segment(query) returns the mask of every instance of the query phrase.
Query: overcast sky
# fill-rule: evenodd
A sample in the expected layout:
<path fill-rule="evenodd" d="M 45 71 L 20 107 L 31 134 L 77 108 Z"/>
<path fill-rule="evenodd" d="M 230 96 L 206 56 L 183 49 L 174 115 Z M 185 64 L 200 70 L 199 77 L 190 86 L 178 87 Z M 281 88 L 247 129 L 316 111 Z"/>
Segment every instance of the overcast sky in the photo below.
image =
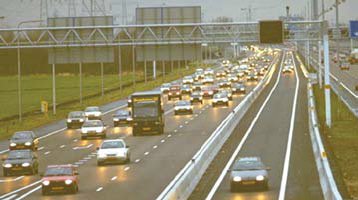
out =
<path fill-rule="evenodd" d="M 310 0 L 126 0 L 127 2 L 128 14 L 133 17 L 134 8 L 138 5 L 142 7 L 147 6 L 159 6 L 163 5 L 170 6 L 184 6 L 197 5 L 202 6 L 203 18 L 207 21 L 218 16 L 228 16 L 234 18 L 235 21 L 246 21 L 246 12 L 241 10 L 251 6 L 252 10 L 252 16 L 254 20 L 261 19 L 276 19 L 280 16 L 286 13 L 285 9 L 286 5 L 290 6 L 292 14 L 304 15 L 308 13 L 308 8 Z M 347 0 L 340 8 L 340 13 L 341 21 L 346 23 L 351 19 L 358 19 L 358 0 Z M 113 14 L 121 12 L 122 0 L 112 0 L 112 8 Z M 332 11 L 328 14 L 327 18 L 330 22 L 334 22 L 335 13 Z M 330 7 L 336 0 L 325 0 L 326 8 Z M 322 0 L 318 0 L 319 10 L 321 9 L 321 4 Z"/>

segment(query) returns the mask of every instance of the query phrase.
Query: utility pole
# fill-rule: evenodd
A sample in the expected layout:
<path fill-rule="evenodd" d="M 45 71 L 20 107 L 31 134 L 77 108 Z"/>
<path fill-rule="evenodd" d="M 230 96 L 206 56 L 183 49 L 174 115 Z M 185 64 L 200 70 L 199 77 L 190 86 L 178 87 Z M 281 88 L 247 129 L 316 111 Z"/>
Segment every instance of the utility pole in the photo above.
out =
<path fill-rule="evenodd" d="M 341 34 L 339 24 L 339 7 L 338 9 L 339 4 L 339 0 L 335 0 L 336 12 L 336 32 L 337 36 L 336 40 L 337 54 L 338 65 L 342 64 L 341 63 L 339 56 L 340 49 L 340 45 L 339 42 L 341 41 L 339 41 L 341 37 Z"/>
<path fill-rule="evenodd" d="M 322 10 L 322 20 L 325 21 L 325 0 L 322 0 L 322 6 L 321 4 Z"/>

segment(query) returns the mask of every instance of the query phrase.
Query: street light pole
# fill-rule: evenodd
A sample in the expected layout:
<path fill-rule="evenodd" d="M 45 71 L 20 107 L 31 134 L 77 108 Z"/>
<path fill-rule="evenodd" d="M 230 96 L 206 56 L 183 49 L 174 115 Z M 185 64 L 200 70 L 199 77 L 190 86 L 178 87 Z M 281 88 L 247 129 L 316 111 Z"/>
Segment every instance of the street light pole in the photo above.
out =
<path fill-rule="evenodd" d="M 26 20 L 28 21 L 23 21 L 18 23 L 17 28 L 17 59 L 18 77 L 18 104 L 19 120 L 21 123 L 22 119 L 22 95 L 21 78 L 21 59 L 20 42 L 20 26 L 26 23 L 32 23 L 41 22 L 44 20 Z"/>
<path fill-rule="evenodd" d="M 339 56 L 340 46 L 339 42 L 341 34 L 340 32 L 339 23 L 339 7 L 338 9 L 339 4 L 339 0 L 335 0 L 336 12 L 336 28 L 337 36 L 336 41 L 337 55 L 338 65 L 342 64 L 341 63 Z"/>

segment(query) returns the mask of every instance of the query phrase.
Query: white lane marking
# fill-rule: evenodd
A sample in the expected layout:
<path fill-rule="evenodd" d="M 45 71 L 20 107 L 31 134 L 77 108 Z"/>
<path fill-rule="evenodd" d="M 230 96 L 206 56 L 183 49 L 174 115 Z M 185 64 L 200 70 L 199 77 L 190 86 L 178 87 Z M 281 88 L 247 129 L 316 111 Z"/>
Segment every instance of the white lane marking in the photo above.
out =
<path fill-rule="evenodd" d="M 41 180 L 37 181 L 26 186 L 20 188 L 16 190 L 10 192 L 1 196 L 0 195 L 0 199 L 2 199 L 11 195 L 20 191 L 24 190 L 37 184 L 41 182 Z"/>
<path fill-rule="evenodd" d="M 78 150 L 87 149 L 93 146 L 93 144 L 90 144 L 86 146 L 75 147 L 71 148 L 74 150 Z"/>
<path fill-rule="evenodd" d="M 174 131 L 175 133 L 179 131 L 175 129 Z"/>
<path fill-rule="evenodd" d="M 168 138 L 172 136 L 170 133 L 167 137 L 168 137 Z"/>
<path fill-rule="evenodd" d="M 154 148 L 152 149 L 155 149 L 159 146 L 156 145 L 152 147 Z"/>
<path fill-rule="evenodd" d="M 165 142 L 164 138 L 162 141 L 161 139 L 161 143 L 164 143 Z"/>
<path fill-rule="evenodd" d="M 136 159 L 135 162 L 136 163 L 140 162 L 140 159 Z"/>
<path fill-rule="evenodd" d="M 185 120 L 185 124 L 188 124 L 190 122 L 186 121 Z"/>
<path fill-rule="evenodd" d="M 284 200 L 285 196 L 288 175 L 289 169 L 290 160 L 292 143 L 293 133 L 295 124 L 295 120 L 297 103 L 299 88 L 299 83 L 300 83 L 297 70 L 296 64 L 297 63 L 293 62 L 296 73 L 295 72 L 296 78 L 296 84 L 294 100 L 291 114 L 291 118 L 289 132 L 287 146 L 284 163 L 282 176 L 281 181 L 279 197 L 279 200 Z"/>
<path fill-rule="evenodd" d="M 46 155 L 47 155 L 51 153 L 52 152 L 48 151 L 43 154 Z"/>
<path fill-rule="evenodd" d="M 17 181 L 24 178 L 24 176 L 20 176 L 15 178 L 10 179 L 6 179 L 0 180 L 0 183 L 13 182 Z"/>
<path fill-rule="evenodd" d="M 145 152 L 144 155 L 148 155 L 149 153 L 150 152 Z"/>
<path fill-rule="evenodd" d="M 74 165 L 78 165 L 78 166 L 83 164 L 83 162 L 75 162 Z"/>
<path fill-rule="evenodd" d="M 40 151 L 44 149 L 43 145 L 42 147 L 40 147 L 39 146 L 38 151 Z"/>
<path fill-rule="evenodd" d="M 77 142 L 78 140 L 79 139 L 74 139 L 73 142 Z"/>
<path fill-rule="evenodd" d="M 9 149 L 4 150 L 0 151 L 0 154 L 3 154 L 9 151 Z"/>
<path fill-rule="evenodd" d="M 19 194 L 15 194 L 11 196 L 4 199 L 2 200 L 11 200 L 17 196 Z"/>
<path fill-rule="evenodd" d="M 85 157 L 84 160 L 88 160 L 92 159 L 92 157 Z"/>
<path fill-rule="evenodd" d="M 130 168 L 131 167 L 126 167 L 125 166 L 124 171 L 128 171 Z"/>
<path fill-rule="evenodd" d="M 195 117 L 198 117 L 200 115 L 196 114 L 195 113 Z"/>
<path fill-rule="evenodd" d="M 84 162 L 82 163 L 89 161 L 85 159 L 81 159 L 83 160 L 79 160 L 79 162 Z"/>
<path fill-rule="evenodd" d="M 180 125 L 179 128 L 183 128 L 183 125 Z"/>
<path fill-rule="evenodd" d="M 271 97 L 273 93 L 276 89 L 280 80 L 281 75 L 281 71 L 283 64 L 283 63 L 285 56 L 285 52 L 283 52 L 283 59 L 282 57 L 280 68 L 278 72 L 278 76 L 276 81 L 275 84 L 266 98 L 264 102 L 261 106 L 258 112 L 255 117 L 252 121 L 249 127 L 245 133 L 245 134 L 226 165 L 210 191 L 206 198 L 206 200 L 211 200 L 215 194 L 220 185 L 224 178 L 227 173 L 228 170 L 234 161 L 251 132 L 256 123 L 267 104 Z"/>
<path fill-rule="evenodd" d="M 174 111 L 174 108 L 171 108 L 171 109 L 165 112 L 164 115 L 166 115 Z"/>
<path fill-rule="evenodd" d="M 115 176 L 111 178 L 111 181 L 113 181 L 117 179 L 117 176 Z"/>
<path fill-rule="evenodd" d="M 41 189 L 42 186 L 40 186 L 42 185 L 38 186 L 24 194 L 15 200 L 19 200 L 23 199 L 28 196 L 32 193 L 40 189 Z"/>
<path fill-rule="evenodd" d="M 105 115 L 111 112 L 121 109 L 128 106 L 126 105 L 128 104 L 123 104 L 125 105 L 122 105 L 118 107 L 112 109 L 108 111 L 102 113 Z"/>
<path fill-rule="evenodd" d="M 63 148 L 67 145 L 61 145 L 60 148 Z"/>
<path fill-rule="evenodd" d="M 103 190 L 103 187 L 99 187 L 96 191 L 97 192 L 101 192 L 99 191 Z"/>

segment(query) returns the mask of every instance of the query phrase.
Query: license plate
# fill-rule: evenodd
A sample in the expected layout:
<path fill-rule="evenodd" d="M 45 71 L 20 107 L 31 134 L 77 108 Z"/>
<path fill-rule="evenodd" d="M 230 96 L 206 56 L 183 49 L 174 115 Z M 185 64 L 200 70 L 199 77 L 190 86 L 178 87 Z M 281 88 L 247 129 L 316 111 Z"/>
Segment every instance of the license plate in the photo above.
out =
<path fill-rule="evenodd" d="M 65 188 L 63 187 L 52 187 L 53 190 L 63 190 Z"/>
<path fill-rule="evenodd" d="M 150 127 L 146 127 L 141 130 L 146 131 L 148 131 L 152 129 Z"/>
<path fill-rule="evenodd" d="M 20 167 L 15 167 L 13 168 L 12 169 L 12 170 L 17 171 L 22 170 L 22 168 Z"/>
<path fill-rule="evenodd" d="M 255 181 L 243 181 L 243 184 L 246 185 L 250 185 L 255 184 Z"/>

